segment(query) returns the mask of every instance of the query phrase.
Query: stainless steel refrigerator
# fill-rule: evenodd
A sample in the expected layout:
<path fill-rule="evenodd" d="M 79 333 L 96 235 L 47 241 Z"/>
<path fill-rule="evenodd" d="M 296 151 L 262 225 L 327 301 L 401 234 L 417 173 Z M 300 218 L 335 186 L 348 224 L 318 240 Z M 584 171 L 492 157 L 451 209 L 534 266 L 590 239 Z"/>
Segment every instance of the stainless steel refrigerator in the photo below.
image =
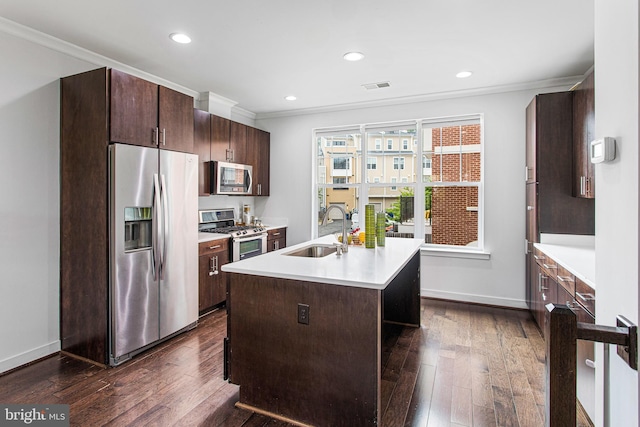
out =
<path fill-rule="evenodd" d="M 116 365 L 154 344 L 178 332 L 195 326 L 198 316 L 198 249 L 197 234 L 198 220 L 197 155 L 122 144 L 112 144 L 109 149 L 110 171 L 110 219 L 110 365 Z"/>

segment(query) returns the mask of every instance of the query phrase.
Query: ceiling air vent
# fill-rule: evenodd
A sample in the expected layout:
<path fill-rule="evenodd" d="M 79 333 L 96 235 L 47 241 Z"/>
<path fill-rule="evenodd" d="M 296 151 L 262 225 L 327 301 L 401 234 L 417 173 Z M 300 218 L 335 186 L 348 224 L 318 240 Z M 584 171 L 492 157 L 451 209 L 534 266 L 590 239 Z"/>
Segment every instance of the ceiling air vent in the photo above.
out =
<path fill-rule="evenodd" d="M 378 82 L 376 83 L 363 84 L 362 86 L 368 90 L 377 89 L 390 87 L 390 83 L 388 82 Z"/>

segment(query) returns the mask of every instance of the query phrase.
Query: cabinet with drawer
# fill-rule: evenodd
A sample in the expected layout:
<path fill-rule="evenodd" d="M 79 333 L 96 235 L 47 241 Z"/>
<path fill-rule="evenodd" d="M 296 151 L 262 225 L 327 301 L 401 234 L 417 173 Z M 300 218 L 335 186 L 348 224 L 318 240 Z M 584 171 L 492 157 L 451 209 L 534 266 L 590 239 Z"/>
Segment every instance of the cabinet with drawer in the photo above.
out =
<path fill-rule="evenodd" d="M 229 262 L 229 239 L 225 238 L 199 243 L 199 313 L 202 315 L 221 305 L 226 301 L 227 283 L 227 274 L 221 270 L 221 266 Z"/>
<path fill-rule="evenodd" d="M 595 324 L 595 290 L 563 265 L 535 246 L 532 253 L 535 260 L 532 269 L 534 273 L 531 277 L 532 284 L 531 295 L 532 299 L 531 308 L 533 316 L 544 335 L 545 327 L 545 305 L 551 302 L 557 304 L 565 305 L 575 312 L 578 322 Z M 595 354 L 593 342 L 577 340 L 577 397 L 588 415 L 593 419 L 595 411 Z"/>
<path fill-rule="evenodd" d="M 271 252 L 276 250 L 281 249 L 286 247 L 286 227 L 279 228 L 268 230 L 267 241 L 267 252 Z"/>

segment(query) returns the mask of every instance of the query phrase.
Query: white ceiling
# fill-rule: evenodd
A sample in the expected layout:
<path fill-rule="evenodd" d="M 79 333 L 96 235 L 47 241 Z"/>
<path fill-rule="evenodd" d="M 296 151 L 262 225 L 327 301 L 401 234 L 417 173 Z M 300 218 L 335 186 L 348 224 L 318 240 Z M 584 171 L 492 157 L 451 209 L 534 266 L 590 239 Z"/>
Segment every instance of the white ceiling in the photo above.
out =
<path fill-rule="evenodd" d="M 258 114 L 289 110 L 323 107 L 518 85 L 582 75 L 593 65 L 594 11 L 593 0 L 395 0 L 187 0 L 170 2 L 165 0 L 0 0 L 0 16 L 198 92 L 212 92 L 237 102 L 239 107 Z M 174 32 L 186 32 L 194 41 L 188 45 L 178 45 L 167 36 Z M 354 63 L 343 61 L 342 54 L 353 50 L 365 53 L 365 60 Z M 361 85 L 388 80 L 392 87 L 367 91 Z M 468 79 L 457 79 L 454 74 L 463 70 L 474 71 Z M 299 98 L 293 102 L 283 100 L 290 93 Z"/>

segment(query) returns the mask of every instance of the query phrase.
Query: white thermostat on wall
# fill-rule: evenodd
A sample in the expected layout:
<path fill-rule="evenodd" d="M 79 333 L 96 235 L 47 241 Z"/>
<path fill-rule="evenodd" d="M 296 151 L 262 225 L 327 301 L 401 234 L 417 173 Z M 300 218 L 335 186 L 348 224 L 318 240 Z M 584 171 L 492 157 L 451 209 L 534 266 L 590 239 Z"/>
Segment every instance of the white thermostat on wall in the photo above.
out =
<path fill-rule="evenodd" d="M 616 148 L 615 139 L 610 137 L 606 137 L 599 139 L 590 142 L 590 159 L 591 163 L 599 163 L 611 161 L 615 159 L 616 153 Z"/>

